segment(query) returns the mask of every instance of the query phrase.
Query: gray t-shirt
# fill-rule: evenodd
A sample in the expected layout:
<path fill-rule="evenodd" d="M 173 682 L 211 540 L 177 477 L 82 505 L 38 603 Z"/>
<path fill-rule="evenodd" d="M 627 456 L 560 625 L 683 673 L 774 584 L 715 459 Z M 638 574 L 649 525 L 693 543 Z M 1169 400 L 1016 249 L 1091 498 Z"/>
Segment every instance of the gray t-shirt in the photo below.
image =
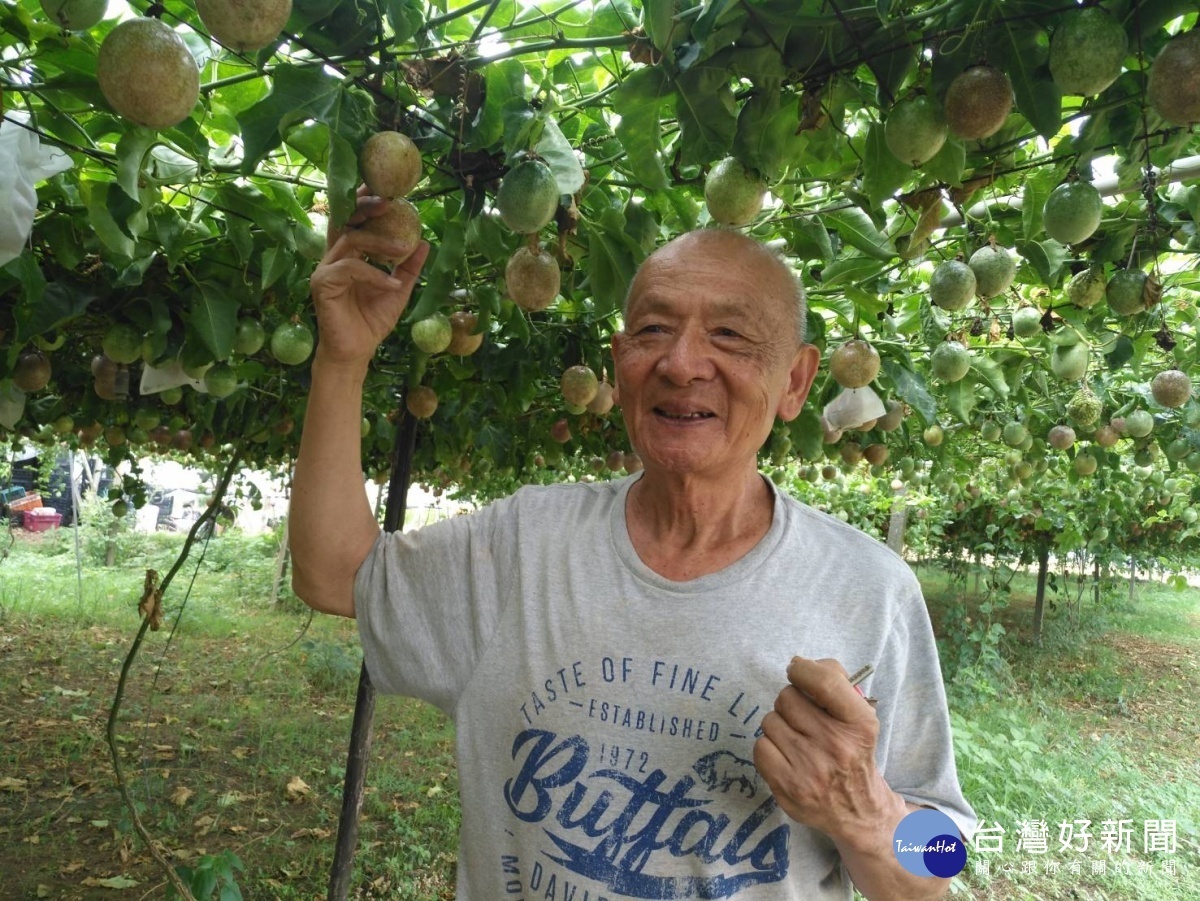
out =
<path fill-rule="evenodd" d="M 527 488 L 478 512 L 405 533 L 382 535 L 356 577 L 357 614 L 367 666 L 378 689 L 427 699 L 455 720 L 462 810 L 457 896 L 460 901 L 547 898 L 569 901 L 697 898 L 778 901 L 851 898 L 851 887 L 831 839 L 785 816 L 751 763 L 762 718 L 785 683 L 791 657 L 837 658 L 850 672 L 869 662 L 877 669 L 862 687 L 879 699 L 878 767 L 892 788 L 912 802 L 942 809 L 970 836 L 975 819 L 958 786 L 944 694 L 931 628 L 918 583 L 902 559 L 868 536 L 779 492 L 769 532 L 747 555 L 721 571 L 682 584 L 660 577 L 638 558 L 625 527 L 625 498 L 635 476 L 609 482 Z"/>

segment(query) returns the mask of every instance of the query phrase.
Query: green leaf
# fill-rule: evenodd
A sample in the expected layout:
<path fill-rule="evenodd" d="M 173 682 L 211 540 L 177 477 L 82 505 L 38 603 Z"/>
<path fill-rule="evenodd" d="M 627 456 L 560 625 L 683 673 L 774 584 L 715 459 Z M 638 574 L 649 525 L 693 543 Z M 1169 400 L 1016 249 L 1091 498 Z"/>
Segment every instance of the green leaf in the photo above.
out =
<path fill-rule="evenodd" d="M 1039 242 L 1031 241 L 1018 244 L 1017 248 L 1022 257 L 1034 268 L 1042 282 L 1049 287 L 1055 287 L 1059 282 L 1069 254 L 1067 249 L 1053 240 Z"/>
<path fill-rule="evenodd" d="M 1105 355 L 1105 359 L 1110 371 L 1116 371 L 1121 369 L 1134 357 L 1135 349 L 1133 341 L 1125 335 L 1120 335 L 1117 340 L 1112 351 Z"/>
<path fill-rule="evenodd" d="M 382 4 L 386 18 L 394 33 L 392 39 L 397 44 L 403 44 L 415 35 L 424 23 L 425 19 L 424 4 L 416 0 L 385 0 Z"/>
<path fill-rule="evenodd" d="M 533 131 L 541 125 L 541 120 L 533 108 L 523 97 L 513 97 L 505 106 L 503 110 L 504 136 L 504 150 L 510 164 L 515 162 L 517 155 L 527 152 L 536 141 Z"/>
<path fill-rule="evenodd" d="M 615 129 L 616 134 L 626 152 L 626 162 L 637 180 L 651 190 L 666 190 L 668 183 L 661 157 L 662 143 L 660 112 L 662 102 L 674 91 L 664 71 L 656 67 L 647 67 L 633 72 L 617 87 L 612 96 L 614 112 L 621 117 Z"/>
<path fill-rule="evenodd" d="M 912 176 L 912 168 L 900 160 L 888 149 L 885 141 L 883 124 L 872 122 L 868 128 L 864 150 L 862 189 L 873 208 L 879 208 L 884 200 L 893 196 Z"/>
<path fill-rule="evenodd" d="M 633 253 L 626 243 L 627 239 L 624 232 L 625 220 L 619 210 L 609 208 L 598 222 L 592 224 L 588 231 L 588 266 L 589 282 L 595 302 L 597 315 L 605 316 L 619 309 L 635 271 L 636 265 Z"/>
<path fill-rule="evenodd" d="M 898 93 L 917 63 L 915 47 L 919 44 L 910 40 L 903 26 L 898 25 L 880 30 L 872 38 L 866 61 L 876 79 L 877 89 L 876 97 L 880 107 L 890 107 L 896 98 Z M 881 21 L 887 22 L 891 0 L 878 0 L 878 10 Z M 881 51 L 877 48 L 881 45 L 886 49 Z"/>
<path fill-rule="evenodd" d="M 1033 177 L 1026 179 L 1021 195 L 1022 227 L 1024 237 L 1031 242 L 1042 230 L 1042 222 L 1043 208 L 1051 190 L 1038 179 Z"/>
<path fill-rule="evenodd" d="M 923 172 L 940 182 L 953 187 L 962 184 L 962 177 L 966 163 L 966 151 L 963 141 L 951 134 L 936 155 L 921 166 Z"/>
<path fill-rule="evenodd" d="M 830 262 L 835 258 L 829 234 L 818 217 L 799 216 L 791 220 L 791 252 L 800 259 Z"/>
<path fill-rule="evenodd" d="M 548 165 L 555 177 L 560 193 L 573 195 L 582 187 L 585 181 L 584 172 L 572 147 L 555 121 L 548 116 L 543 119 L 543 130 L 535 150 Z"/>
<path fill-rule="evenodd" d="M 820 274 L 821 285 L 826 287 L 844 284 L 857 284 L 878 278 L 888 268 L 887 264 L 875 258 L 854 254 L 841 257 L 823 268 Z"/>
<path fill-rule="evenodd" d="M 510 102 L 516 99 L 523 101 L 525 97 L 525 80 L 526 70 L 519 60 L 509 59 L 489 64 L 485 69 L 486 94 L 483 108 L 471 133 L 469 143 L 473 147 L 486 148 L 496 143 L 504 133 L 504 112 Z"/>
<path fill-rule="evenodd" d="M 774 82 L 765 85 L 744 103 L 738 117 L 733 152 L 744 164 L 759 171 L 768 182 L 777 181 L 799 158 L 804 142 L 795 134 L 798 117 L 798 97 L 791 95 L 786 103 L 781 103 L 781 88 Z"/>
<path fill-rule="evenodd" d="M 999 363 L 988 356 L 977 353 L 971 355 L 971 370 L 985 383 L 992 389 L 998 399 L 1003 400 L 1009 396 L 1009 390 L 1004 371 Z"/>
<path fill-rule="evenodd" d="M 820 458 L 823 453 L 823 432 L 820 422 L 820 417 L 815 405 L 810 403 L 805 405 L 800 414 L 790 425 L 789 430 L 795 452 L 804 459 L 813 460 Z"/>
<path fill-rule="evenodd" d="M 244 144 L 243 173 L 250 174 L 269 152 L 281 144 L 285 132 L 293 126 L 310 119 L 321 122 L 354 146 L 360 145 L 376 124 L 373 108 L 368 97 L 317 66 L 302 67 L 281 62 L 273 71 L 272 91 L 265 98 L 237 116 Z"/>
<path fill-rule="evenodd" d="M 79 187 L 87 208 L 89 224 L 99 239 L 107 248 L 120 256 L 130 259 L 135 256 L 135 244 L 114 219 L 109 207 L 108 197 L 110 187 L 120 192 L 114 183 L 106 183 L 87 180 L 81 180 Z"/>
<path fill-rule="evenodd" d="M 272 245 L 264 249 L 262 257 L 262 267 L 261 288 L 265 291 L 271 287 L 291 269 L 294 254 L 287 249 Z"/>
<path fill-rule="evenodd" d="M 12 347 L 14 352 L 35 336 L 47 333 L 83 315 L 98 297 L 92 287 L 69 277 L 58 277 L 53 283 L 38 282 L 41 276 L 31 253 L 27 252 L 4 268 L 12 275 L 14 265 L 19 270 L 26 270 L 32 264 L 32 270 L 20 274 L 23 287 L 22 296 L 12 311 L 15 325 Z M 30 258 L 29 262 L 22 262 L 26 257 Z"/>
<path fill-rule="evenodd" d="M 962 379 L 948 385 L 946 391 L 948 410 L 961 422 L 968 425 L 971 421 L 971 416 L 976 404 L 976 399 L 973 387 L 967 379 Z"/>
<path fill-rule="evenodd" d="M 228 287 L 214 282 L 203 282 L 200 286 L 200 292 L 193 296 L 193 302 L 186 318 L 189 327 L 218 361 L 227 359 L 232 351 L 239 306 L 238 301 L 230 297 Z"/>
<path fill-rule="evenodd" d="M 420 292 L 408 320 L 417 321 L 426 318 L 440 310 L 456 285 L 466 249 L 466 226 L 460 218 L 451 218 L 446 221 L 440 240 L 431 248 L 431 259 L 425 268 L 426 283 Z"/>
<path fill-rule="evenodd" d="M 353 213 L 356 205 L 355 194 L 359 181 L 357 155 L 349 141 L 331 129 L 329 133 L 329 148 L 327 177 L 330 220 L 336 227 L 345 223 Z"/>
<path fill-rule="evenodd" d="M 115 148 L 117 159 L 117 182 L 130 199 L 140 202 L 139 187 L 142 163 L 148 150 L 157 142 L 157 133 L 145 128 L 133 128 L 122 135 Z"/>
<path fill-rule="evenodd" d="M 723 66 L 707 63 L 694 67 L 676 78 L 677 95 L 676 115 L 680 128 L 681 159 L 685 165 L 706 163 L 727 155 L 733 143 L 737 128 L 737 111 L 727 72 Z"/>
<path fill-rule="evenodd" d="M 855 207 L 827 211 L 823 216 L 838 232 L 845 243 L 880 261 L 892 261 L 896 256 L 896 250 L 891 240 L 880 232 L 866 213 Z"/>
<path fill-rule="evenodd" d="M 228 211 L 259 227 L 273 240 L 288 247 L 294 247 L 294 236 L 292 232 L 290 218 L 282 213 L 277 204 L 253 184 L 246 183 L 240 184 L 226 183 L 217 190 L 217 203 Z"/>
<path fill-rule="evenodd" d="M 1043 54 L 1037 44 L 1042 30 L 1036 25 L 1015 24 L 1003 18 L 994 33 L 997 40 L 997 48 L 1002 57 L 995 62 L 1007 73 L 1011 81 L 1017 109 L 1043 138 L 1049 140 L 1057 135 L 1062 125 L 1062 96 L 1046 65 L 1040 64 Z"/>
<path fill-rule="evenodd" d="M 926 424 L 931 424 L 937 421 L 937 408 L 934 399 L 930 393 L 921 374 L 890 359 L 885 358 L 882 362 L 883 372 L 892 383 L 898 396 L 921 415 Z"/>

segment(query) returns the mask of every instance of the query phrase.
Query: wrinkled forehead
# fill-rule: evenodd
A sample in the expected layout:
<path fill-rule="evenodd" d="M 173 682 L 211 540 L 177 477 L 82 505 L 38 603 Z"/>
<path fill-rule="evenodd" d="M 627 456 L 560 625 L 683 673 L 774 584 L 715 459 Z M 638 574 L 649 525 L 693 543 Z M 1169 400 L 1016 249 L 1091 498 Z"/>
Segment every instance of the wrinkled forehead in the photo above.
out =
<path fill-rule="evenodd" d="M 767 249 L 741 236 L 708 235 L 693 233 L 671 242 L 653 253 L 640 267 L 630 287 L 624 310 L 625 318 L 694 303 L 717 315 L 755 316 L 759 318 L 792 320 L 797 302 L 795 281 L 782 262 Z"/>

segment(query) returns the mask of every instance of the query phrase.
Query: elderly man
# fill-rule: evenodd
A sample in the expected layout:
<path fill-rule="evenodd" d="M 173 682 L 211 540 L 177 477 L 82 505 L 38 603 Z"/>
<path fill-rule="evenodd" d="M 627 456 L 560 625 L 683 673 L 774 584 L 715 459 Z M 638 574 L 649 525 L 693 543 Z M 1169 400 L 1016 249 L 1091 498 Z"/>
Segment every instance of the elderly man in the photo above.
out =
<path fill-rule="evenodd" d="M 358 618 L 367 666 L 380 689 L 425 698 L 455 720 L 463 815 L 457 897 L 469 901 L 521 898 L 626 899 L 732 898 L 742 901 L 849 899 L 852 883 L 870 899 L 939 898 L 949 881 L 907 872 L 892 853 L 893 831 L 907 812 L 926 805 L 946 812 L 967 835 L 974 820 L 957 784 L 945 701 L 930 627 L 918 584 L 902 561 L 874 540 L 779 493 L 756 469 L 756 456 L 776 419 L 798 416 L 818 368 L 819 352 L 803 342 L 803 292 L 781 260 L 749 238 L 717 229 L 686 234 L 658 250 L 643 264 L 630 289 L 623 330 L 614 336 L 615 394 L 645 472 L 609 482 L 525 488 L 477 513 L 404 534 L 381 535 L 362 491 L 358 446 L 362 381 L 375 348 L 400 317 L 424 259 L 424 248 L 389 276 L 359 259 L 377 238 L 352 228 L 336 236 L 312 281 L 321 334 L 294 488 L 291 527 L 296 592 L 316 609 Z M 873 663 L 875 708 L 847 680 L 845 670 Z M 336 505 L 345 524 L 330 531 L 327 511 Z"/>

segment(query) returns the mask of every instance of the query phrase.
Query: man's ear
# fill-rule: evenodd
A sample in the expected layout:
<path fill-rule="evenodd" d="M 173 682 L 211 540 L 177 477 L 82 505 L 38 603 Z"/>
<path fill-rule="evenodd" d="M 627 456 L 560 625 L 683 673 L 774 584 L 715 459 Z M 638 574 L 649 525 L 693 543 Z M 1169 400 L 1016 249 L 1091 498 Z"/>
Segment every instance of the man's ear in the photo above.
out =
<path fill-rule="evenodd" d="M 820 350 L 813 344 L 804 344 L 797 351 L 788 374 L 788 383 L 777 410 L 778 417 L 787 423 L 799 416 L 815 379 L 820 363 Z"/>

